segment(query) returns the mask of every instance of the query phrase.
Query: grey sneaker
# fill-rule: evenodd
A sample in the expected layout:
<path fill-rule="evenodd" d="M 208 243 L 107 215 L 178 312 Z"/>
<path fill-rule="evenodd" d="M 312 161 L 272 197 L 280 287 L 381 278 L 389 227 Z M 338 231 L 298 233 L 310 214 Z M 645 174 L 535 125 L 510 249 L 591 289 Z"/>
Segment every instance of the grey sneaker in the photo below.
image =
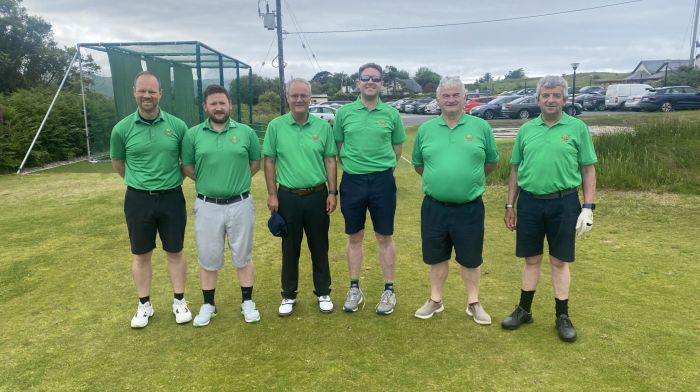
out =
<path fill-rule="evenodd" d="M 444 307 L 442 301 L 436 302 L 431 299 L 429 299 L 424 305 L 415 312 L 415 317 L 422 319 L 428 319 L 432 317 L 434 313 L 438 313 L 443 311 Z"/>
<path fill-rule="evenodd" d="M 491 325 L 491 318 L 489 314 L 485 312 L 482 306 L 478 301 L 476 303 L 468 305 L 466 312 L 469 316 L 473 317 L 473 319 L 477 324 L 484 325 Z"/>
<path fill-rule="evenodd" d="M 242 303 L 241 308 L 241 312 L 244 316 L 245 322 L 250 323 L 254 323 L 260 320 L 260 315 L 256 307 L 256 303 L 251 300 L 247 300 Z"/>
<path fill-rule="evenodd" d="M 194 318 L 193 325 L 195 327 L 201 327 L 205 326 L 209 324 L 211 319 L 216 317 L 217 315 L 215 306 L 208 303 L 204 303 L 200 308 L 199 314 Z"/>
<path fill-rule="evenodd" d="M 376 313 L 380 315 L 387 315 L 392 313 L 396 304 L 396 298 L 394 292 L 390 290 L 385 290 L 382 295 L 379 302 L 376 307 Z"/>
<path fill-rule="evenodd" d="M 364 299 L 362 291 L 357 287 L 351 287 L 347 294 L 346 300 L 343 306 L 343 310 L 346 312 L 353 312 L 357 311 L 360 304 L 362 304 Z"/>

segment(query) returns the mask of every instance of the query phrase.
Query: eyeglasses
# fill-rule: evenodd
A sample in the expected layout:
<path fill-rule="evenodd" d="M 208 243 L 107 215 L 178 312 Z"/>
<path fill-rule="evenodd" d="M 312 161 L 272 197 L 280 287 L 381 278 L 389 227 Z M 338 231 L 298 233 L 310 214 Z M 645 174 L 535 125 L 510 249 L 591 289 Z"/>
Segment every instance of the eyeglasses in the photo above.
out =
<path fill-rule="evenodd" d="M 293 100 L 299 99 L 306 100 L 310 98 L 310 96 L 305 94 L 293 94 L 288 96 Z"/>
<path fill-rule="evenodd" d="M 377 75 L 373 76 L 365 75 L 363 75 L 359 77 L 359 80 L 363 82 L 367 82 L 371 80 L 373 82 L 377 83 L 382 81 L 382 77 Z"/>

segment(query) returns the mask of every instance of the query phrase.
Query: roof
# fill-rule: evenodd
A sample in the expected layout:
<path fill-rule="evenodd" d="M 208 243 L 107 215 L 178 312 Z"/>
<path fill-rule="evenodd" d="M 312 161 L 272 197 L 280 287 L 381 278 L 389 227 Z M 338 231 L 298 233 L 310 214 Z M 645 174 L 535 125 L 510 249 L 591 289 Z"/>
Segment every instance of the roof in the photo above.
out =
<path fill-rule="evenodd" d="M 121 52 L 127 54 L 138 55 L 145 59 L 150 59 L 187 66 L 195 69 L 199 64 L 200 68 L 235 68 L 250 69 L 251 66 L 237 59 L 222 53 L 198 41 L 176 41 L 172 42 L 130 42 L 108 43 L 79 43 L 77 46 L 105 52 L 109 50 Z"/>
<path fill-rule="evenodd" d="M 404 87 L 405 88 L 413 92 L 414 93 L 418 93 L 422 92 L 422 88 L 415 80 L 411 79 L 401 79 L 399 80 Z"/>
<path fill-rule="evenodd" d="M 668 59 L 664 60 L 644 60 L 640 61 L 633 71 L 623 79 L 627 81 L 634 80 L 636 81 L 641 80 L 657 80 L 665 77 L 666 67 L 668 63 L 668 71 L 674 71 L 683 66 L 688 66 L 689 64 L 688 60 L 671 60 Z"/>

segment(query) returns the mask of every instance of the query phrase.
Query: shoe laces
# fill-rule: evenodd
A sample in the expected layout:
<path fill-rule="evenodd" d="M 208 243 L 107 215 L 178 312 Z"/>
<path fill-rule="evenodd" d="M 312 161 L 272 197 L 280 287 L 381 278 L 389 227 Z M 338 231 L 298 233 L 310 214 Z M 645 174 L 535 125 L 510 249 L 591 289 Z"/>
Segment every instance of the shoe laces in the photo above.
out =
<path fill-rule="evenodd" d="M 360 289 L 358 288 L 353 287 L 348 291 L 347 300 L 350 301 L 354 301 L 358 299 L 360 297 L 361 293 Z"/>
<path fill-rule="evenodd" d="M 394 293 L 389 290 L 385 290 L 382 295 L 380 299 L 380 303 L 389 305 L 391 302 L 391 297 L 393 294 Z"/>

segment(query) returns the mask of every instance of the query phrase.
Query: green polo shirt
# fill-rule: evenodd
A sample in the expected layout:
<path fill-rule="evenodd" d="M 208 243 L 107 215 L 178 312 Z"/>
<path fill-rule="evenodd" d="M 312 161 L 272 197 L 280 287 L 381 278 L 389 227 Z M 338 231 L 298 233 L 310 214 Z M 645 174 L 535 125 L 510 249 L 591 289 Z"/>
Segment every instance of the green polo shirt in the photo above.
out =
<path fill-rule="evenodd" d="M 396 166 L 396 156 L 393 149 L 393 145 L 401 145 L 406 139 L 405 130 L 398 111 L 379 100 L 375 108 L 370 111 L 362 103 L 360 97 L 354 102 L 343 106 L 339 108 L 334 119 L 334 138 L 337 143 L 343 143 L 340 154 L 343 170 L 350 174 L 364 174 L 384 171 Z"/>
<path fill-rule="evenodd" d="M 248 126 L 231 120 L 221 132 L 216 132 L 207 120 L 188 130 L 183 141 L 182 150 L 182 162 L 186 165 L 194 165 L 196 177 L 195 186 L 197 192 L 209 197 L 222 198 L 241 194 L 250 190 L 251 184 L 250 161 L 256 161 L 261 159 L 259 141 L 255 131 Z"/>
<path fill-rule="evenodd" d="M 134 188 L 144 190 L 163 190 L 175 188 L 182 184 L 182 175 L 179 161 L 181 144 L 187 129 L 186 124 L 178 118 L 161 110 L 152 124 L 142 121 L 137 111 L 123 119 L 114 126 L 110 139 L 110 159 L 125 161 L 125 170 L 124 183 Z"/>
<path fill-rule="evenodd" d="M 479 197 L 486 190 L 486 182 L 484 168 L 485 163 L 496 163 L 499 158 L 498 151 L 492 129 L 487 122 L 479 118 L 463 114 L 458 121 L 454 129 L 450 129 L 442 116 L 437 117 L 422 124 L 419 128 L 414 144 L 412 156 L 412 163 L 416 166 L 424 166 L 422 177 L 423 193 L 440 201 L 452 203 L 466 203 Z"/>
<path fill-rule="evenodd" d="M 580 120 L 563 113 L 559 121 L 550 127 L 542 120 L 541 116 L 531 120 L 522 125 L 517 134 L 511 157 L 510 164 L 518 164 L 518 184 L 523 190 L 539 195 L 546 194 L 580 186 L 582 179 L 579 167 L 597 163 L 597 159 L 590 134 L 587 125 Z"/>
<path fill-rule="evenodd" d="M 337 150 L 333 137 L 332 129 L 326 121 L 309 114 L 307 121 L 301 126 L 297 124 L 290 112 L 274 119 L 268 125 L 263 145 L 263 155 L 275 158 L 276 178 L 277 183 L 289 188 L 308 188 L 328 181 L 324 163 L 324 158 L 337 156 Z"/>

